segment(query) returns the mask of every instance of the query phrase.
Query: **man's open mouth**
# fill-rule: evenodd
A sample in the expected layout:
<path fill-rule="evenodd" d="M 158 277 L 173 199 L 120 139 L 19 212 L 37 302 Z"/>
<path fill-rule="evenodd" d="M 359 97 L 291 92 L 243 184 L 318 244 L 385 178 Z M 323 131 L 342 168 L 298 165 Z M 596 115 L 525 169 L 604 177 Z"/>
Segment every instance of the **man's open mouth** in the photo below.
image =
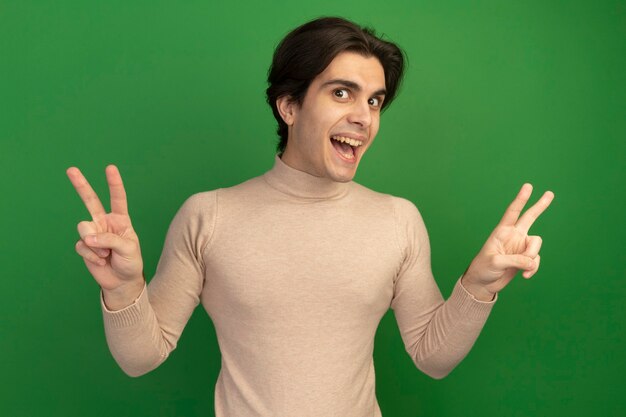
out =
<path fill-rule="evenodd" d="M 354 160 L 355 158 L 356 148 L 362 145 L 364 143 L 361 141 L 341 136 L 334 135 L 336 136 L 331 136 L 331 142 L 336 151 L 346 160 Z"/>

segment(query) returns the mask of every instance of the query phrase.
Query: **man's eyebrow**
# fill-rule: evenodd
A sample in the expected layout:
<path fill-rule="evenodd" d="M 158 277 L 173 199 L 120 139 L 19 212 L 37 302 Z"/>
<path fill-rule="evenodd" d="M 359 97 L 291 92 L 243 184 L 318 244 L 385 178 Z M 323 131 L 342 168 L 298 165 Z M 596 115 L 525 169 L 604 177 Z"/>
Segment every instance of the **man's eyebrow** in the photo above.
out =
<path fill-rule="evenodd" d="M 358 84 L 352 81 L 347 80 L 343 79 L 334 79 L 327 81 L 322 84 L 321 88 L 331 85 L 341 85 L 352 89 L 356 91 L 361 91 L 362 89 Z M 378 96 L 380 95 L 385 96 L 387 92 L 386 89 L 382 88 L 374 92 L 371 96 Z"/>

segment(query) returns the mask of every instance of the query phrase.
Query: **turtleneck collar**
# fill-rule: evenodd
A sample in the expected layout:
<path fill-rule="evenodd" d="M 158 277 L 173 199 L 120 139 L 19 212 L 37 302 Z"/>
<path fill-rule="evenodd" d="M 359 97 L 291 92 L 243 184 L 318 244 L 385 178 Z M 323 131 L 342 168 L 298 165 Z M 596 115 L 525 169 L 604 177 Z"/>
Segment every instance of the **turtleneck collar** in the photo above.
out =
<path fill-rule="evenodd" d="M 271 170 L 262 175 L 268 184 L 279 191 L 292 196 L 301 198 L 320 199 L 338 198 L 346 194 L 351 182 L 337 182 L 328 178 L 318 177 L 303 171 L 298 170 L 288 165 L 276 154 L 274 165 Z"/>

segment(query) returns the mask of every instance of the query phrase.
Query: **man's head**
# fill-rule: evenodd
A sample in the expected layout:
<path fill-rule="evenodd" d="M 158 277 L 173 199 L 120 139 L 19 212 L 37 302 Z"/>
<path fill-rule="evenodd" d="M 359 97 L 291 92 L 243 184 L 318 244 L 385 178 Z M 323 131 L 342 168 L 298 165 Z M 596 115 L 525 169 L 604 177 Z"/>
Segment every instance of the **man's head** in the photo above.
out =
<path fill-rule="evenodd" d="M 307 23 L 290 32 L 277 47 L 268 76 L 267 100 L 278 123 L 278 132 L 280 139 L 277 149 L 283 160 L 293 166 L 317 176 L 329 177 L 336 181 L 349 181 L 353 177 L 362 154 L 369 146 L 377 133 L 380 113 L 394 98 L 402 78 L 404 67 L 404 57 L 402 51 L 394 44 L 375 37 L 373 30 L 362 28 L 351 22 L 340 18 L 320 18 Z M 362 145 L 349 147 L 330 138 L 337 135 L 360 140 Z"/>

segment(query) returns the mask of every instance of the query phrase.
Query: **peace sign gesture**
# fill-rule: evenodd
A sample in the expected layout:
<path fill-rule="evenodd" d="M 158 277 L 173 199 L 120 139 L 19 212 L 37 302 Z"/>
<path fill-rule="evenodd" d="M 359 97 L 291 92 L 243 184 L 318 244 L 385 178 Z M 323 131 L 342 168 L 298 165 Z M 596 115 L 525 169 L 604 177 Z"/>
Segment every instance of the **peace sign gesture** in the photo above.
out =
<path fill-rule="evenodd" d="M 505 287 L 513 278 L 519 270 L 524 270 L 522 276 L 528 280 L 538 271 L 540 260 L 539 252 L 542 242 L 541 236 L 528 236 L 528 231 L 536 219 L 547 209 L 554 197 L 551 191 L 545 192 L 541 198 L 520 217 L 521 212 L 528 200 L 532 192 L 532 184 L 525 183 L 514 200 L 509 206 L 501 220 L 469 267 L 462 278 L 463 286 L 478 299 L 486 301 L 492 300 L 495 294 Z"/>
<path fill-rule="evenodd" d="M 124 299 L 131 299 L 125 304 L 130 304 L 132 296 L 127 296 L 131 292 L 138 296 L 137 290 L 143 288 L 143 264 L 138 237 L 133 228 L 128 214 L 126 194 L 120 173 L 115 165 L 108 165 L 105 171 L 110 192 L 111 204 L 111 212 L 107 214 L 97 195 L 79 169 L 75 167 L 67 168 L 66 173 L 92 217 L 92 221 L 81 221 L 78 225 L 78 230 L 80 237 L 75 246 L 76 251 L 82 256 L 89 271 L 103 290 L 106 299 L 108 293 L 111 300 L 117 296 L 125 295 Z"/>

